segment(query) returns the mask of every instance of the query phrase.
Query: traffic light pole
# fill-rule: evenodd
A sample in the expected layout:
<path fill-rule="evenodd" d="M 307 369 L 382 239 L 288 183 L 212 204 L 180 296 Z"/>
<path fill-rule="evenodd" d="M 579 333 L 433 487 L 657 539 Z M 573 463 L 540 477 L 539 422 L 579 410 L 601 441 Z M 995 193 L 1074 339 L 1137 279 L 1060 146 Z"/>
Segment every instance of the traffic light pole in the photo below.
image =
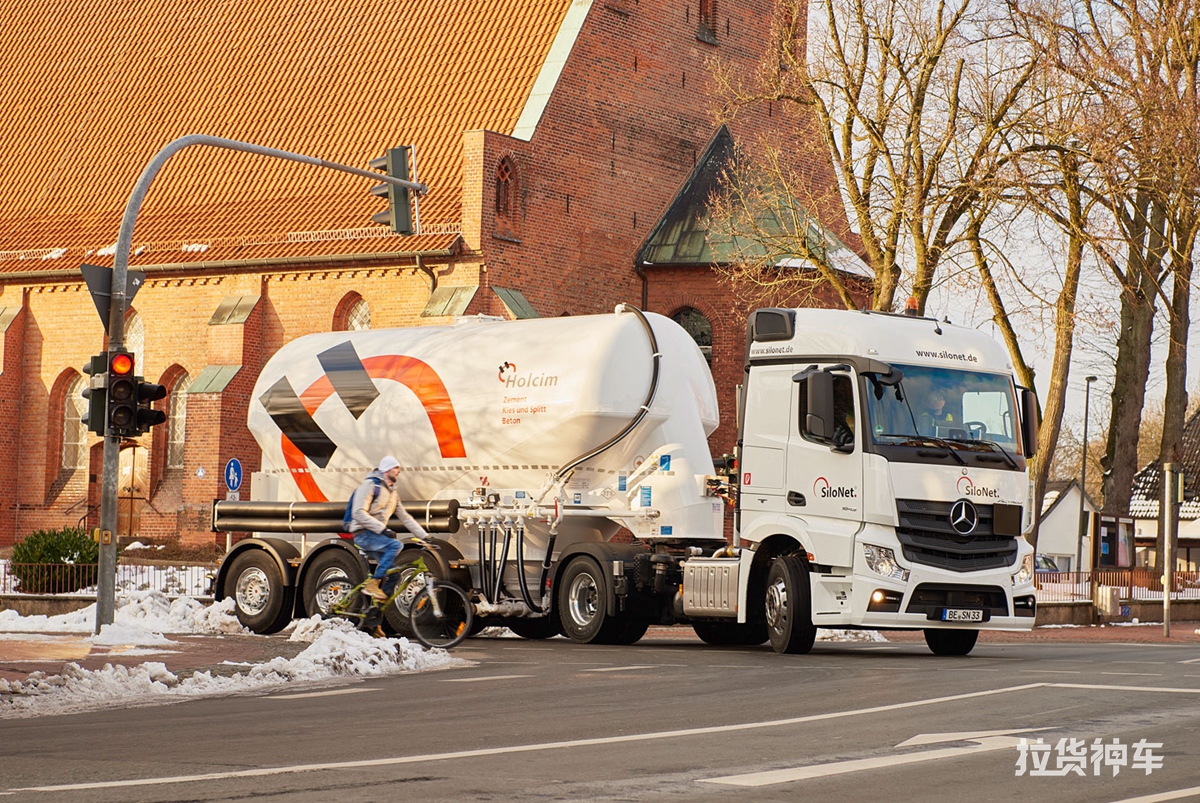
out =
<path fill-rule="evenodd" d="M 332 169 L 376 181 L 382 181 L 409 189 L 419 196 L 427 192 L 426 185 L 314 157 L 233 140 L 203 135 L 189 135 L 172 141 L 157 153 L 141 174 L 125 207 L 115 249 L 110 301 L 108 313 L 109 361 L 113 353 L 124 349 L 124 320 L 128 305 L 127 287 L 129 258 L 136 216 L 153 180 L 164 165 L 173 155 L 187 147 L 199 145 L 245 152 Z M 116 543 L 118 466 L 120 437 L 111 431 L 106 414 L 101 483 L 100 541 L 95 633 L 99 633 L 102 626 L 113 623 L 115 612 Z"/>

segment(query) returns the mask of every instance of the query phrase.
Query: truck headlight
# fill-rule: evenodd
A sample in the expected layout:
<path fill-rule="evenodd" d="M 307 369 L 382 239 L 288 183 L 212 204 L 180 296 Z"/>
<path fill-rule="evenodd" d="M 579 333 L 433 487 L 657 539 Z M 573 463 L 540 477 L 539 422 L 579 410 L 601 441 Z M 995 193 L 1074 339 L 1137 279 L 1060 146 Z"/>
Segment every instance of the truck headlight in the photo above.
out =
<path fill-rule="evenodd" d="M 909 571 L 899 566 L 896 560 L 893 550 L 889 548 L 863 544 L 864 556 L 868 567 L 874 572 L 882 576 L 902 581 L 907 581 L 909 577 Z"/>
<path fill-rule="evenodd" d="M 1014 584 L 1019 585 L 1026 584 L 1032 581 L 1034 574 L 1034 553 L 1029 553 L 1023 557 L 1019 570 L 1013 576 Z"/>

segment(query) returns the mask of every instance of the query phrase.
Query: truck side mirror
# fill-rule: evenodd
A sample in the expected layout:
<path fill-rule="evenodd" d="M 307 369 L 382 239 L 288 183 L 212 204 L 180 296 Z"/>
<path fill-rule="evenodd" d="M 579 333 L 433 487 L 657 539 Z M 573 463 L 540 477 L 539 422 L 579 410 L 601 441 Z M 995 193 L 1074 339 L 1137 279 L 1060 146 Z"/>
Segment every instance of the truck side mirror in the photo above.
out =
<path fill-rule="evenodd" d="M 829 440 L 833 438 L 834 423 L 833 418 L 834 408 L 833 375 L 823 370 L 809 375 L 807 385 L 807 417 L 805 423 L 805 430 L 815 438 L 822 440 Z"/>
<path fill-rule="evenodd" d="M 1038 444 L 1038 432 L 1040 424 L 1040 416 L 1037 397 L 1033 390 L 1026 388 L 1020 388 L 1021 424 L 1022 434 L 1026 450 L 1026 457 L 1031 457 L 1037 452 Z"/>

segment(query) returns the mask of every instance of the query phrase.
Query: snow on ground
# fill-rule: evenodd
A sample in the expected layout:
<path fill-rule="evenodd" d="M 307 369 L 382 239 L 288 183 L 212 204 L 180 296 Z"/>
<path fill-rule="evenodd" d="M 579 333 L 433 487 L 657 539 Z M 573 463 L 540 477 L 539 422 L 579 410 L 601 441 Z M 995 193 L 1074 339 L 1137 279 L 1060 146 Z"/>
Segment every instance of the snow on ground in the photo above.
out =
<path fill-rule="evenodd" d="M 289 641 L 309 644 L 294 658 L 277 657 L 264 664 L 250 666 L 227 677 L 204 671 L 180 678 L 161 662 L 149 661 L 133 666 L 107 664 L 99 670 L 89 670 L 69 661 L 57 675 L 34 671 L 25 681 L 0 681 L 0 719 L 64 714 L 115 708 L 164 704 L 198 698 L 262 692 L 298 684 L 316 685 L 347 678 L 361 678 L 422 671 L 469 664 L 443 650 L 428 650 L 404 638 L 375 639 L 342 620 L 322 620 L 318 617 L 293 623 Z M 209 635 L 217 637 L 227 634 L 254 636 L 237 622 L 230 599 L 207 606 L 188 598 L 169 599 L 156 591 L 119 596 L 113 623 L 94 636 L 95 605 L 61 616 L 21 616 L 12 611 L 0 611 L 0 653 L 5 641 L 70 641 L 94 654 L 107 652 L 117 658 L 168 652 L 177 644 L 169 635 Z"/>

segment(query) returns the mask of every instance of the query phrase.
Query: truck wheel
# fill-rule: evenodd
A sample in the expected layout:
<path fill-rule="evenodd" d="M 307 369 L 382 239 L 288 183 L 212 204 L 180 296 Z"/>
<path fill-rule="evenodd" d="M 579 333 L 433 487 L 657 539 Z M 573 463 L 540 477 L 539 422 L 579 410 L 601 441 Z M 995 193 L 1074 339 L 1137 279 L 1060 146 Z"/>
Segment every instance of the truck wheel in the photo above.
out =
<path fill-rule="evenodd" d="M 566 568 L 558 585 L 557 605 L 564 635 L 577 642 L 586 643 L 596 641 L 607 621 L 607 597 L 606 582 L 598 564 L 590 557 L 580 556 L 573 559 Z"/>
<path fill-rule="evenodd" d="M 409 615 L 409 609 L 418 592 L 424 588 L 424 576 L 417 576 L 408 586 L 395 601 L 385 609 L 383 628 L 392 635 L 415 638 L 411 625 Z M 400 571 L 397 585 L 401 584 L 415 572 L 410 566 Z M 442 579 L 436 570 L 437 563 L 427 555 L 426 564 L 437 579 Z"/>
<path fill-rule="evenodd" d="M 975 645 L 979 634 L 979 630 L 955 630 L 925 629 L 923 633 L 928 647 L 934 654 L 944 656 L 964 656 L 970 653 Z"/>
<path fill-rule="evenodd" d="M 553 612 L 546 616 L 535 618 L 517 618 L 506 620 L 505 625 L 514 633 L 524 639 L 537 640 L 544 640 L 561 634 L 562 630 L 560 620 Z"/>
<path fill-rule="evenodd" d="M 609 619 L 594 642 L 611 645 L 629 645 L 635 643 L 644 636 L 650 624 L 649 620 L 643 619 Z"/>
<path fill-rule="evenodd" d="M 364 579 L 360 564 L 350 555 L 339 549 L 331 549 L 318 555 L 306 571 L 302 586 L 302 598 L 304 611 L 306 616 L 320 615 L 324 618 L 330 614 L 330 605 L 335 601 L 317 593 L 320 588 L 326 581 L 339 578 L 349 581 L 349 586 L 355 586 Z"/>
<path fill-rule="evenodd" d="M 295 588 L 285 585 L 282 572 L 271 555 L 260 549 L 251 549 L 238 554 L 231 566 L 226 585 L 235 600 L 236 615 L 242 625 L 259 634 L 271 634 L 283 629 L 291 620 Z"/>
<path fill-rule="evenodd" d="M 742 624 L 735 622 L 694 622 L 693 627 L 698 637 L 707 644 L 717 646 L 756 646 L 768 641 L 767 624 L 760 622 L 749 622 Z"/>
<path fill-rule="evenodd" d="M 766 623 L 770 642 L 776 652 L 790 654 L 804 654 L 810 651 L 815 641 L 816 629 L 811 620 L 811 600 L 807 564 L 797 555 L 788 555 L 774 559 L 768 572 L 765 600 Z"/>

